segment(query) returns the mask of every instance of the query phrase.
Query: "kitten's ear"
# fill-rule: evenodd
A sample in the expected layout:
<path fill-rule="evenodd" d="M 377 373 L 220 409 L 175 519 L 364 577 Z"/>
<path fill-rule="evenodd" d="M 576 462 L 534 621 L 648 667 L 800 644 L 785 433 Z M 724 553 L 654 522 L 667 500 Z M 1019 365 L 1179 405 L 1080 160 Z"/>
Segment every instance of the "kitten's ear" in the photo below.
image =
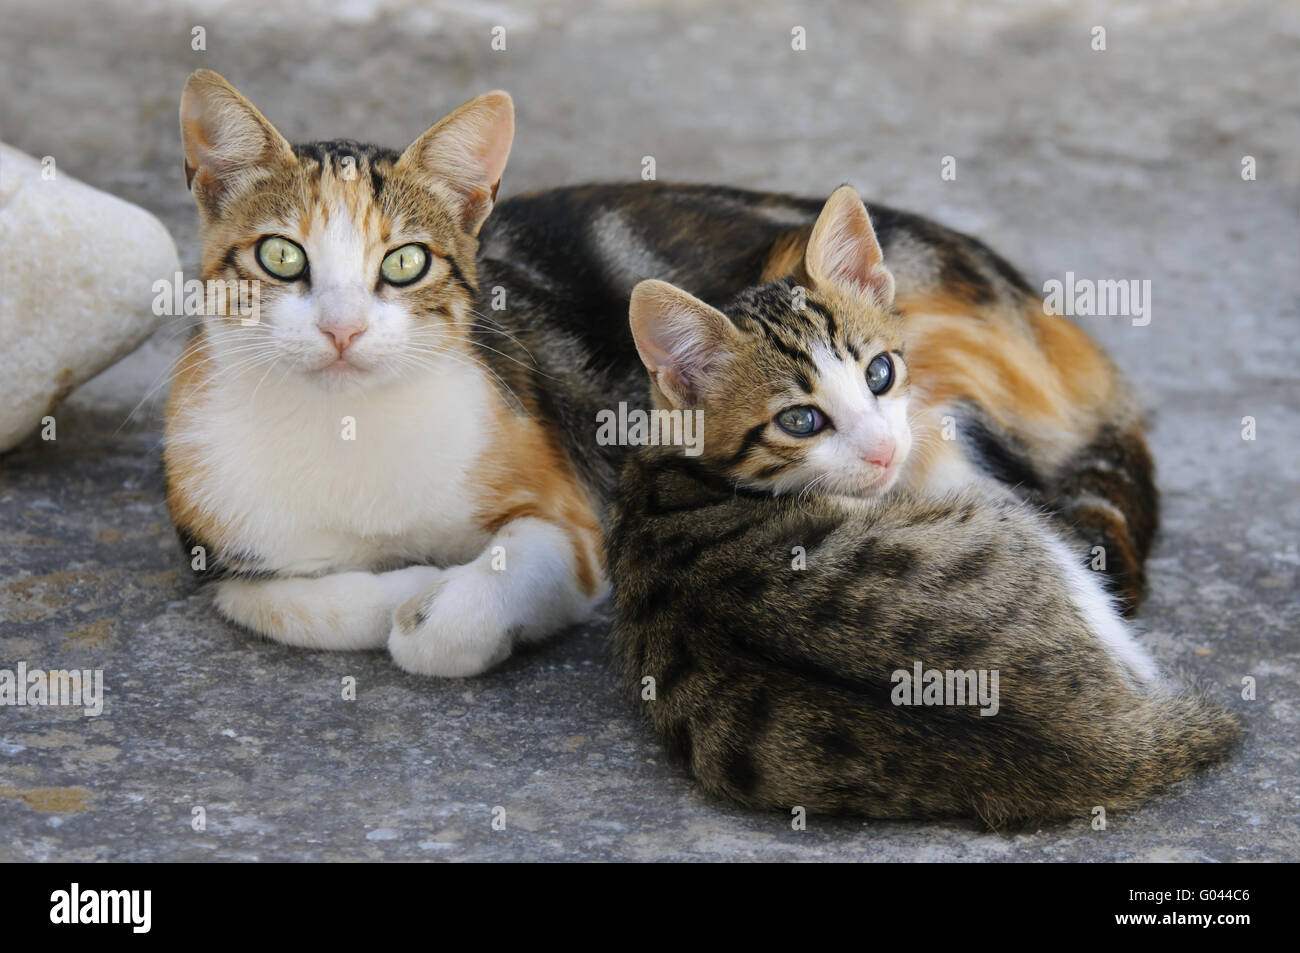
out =
<path fill-rule="evenodd" d="M 413 170 L 432 181 L 449 189 L 463 227 L 475 235 L 492 208 L 511 147 L 514 133 L 514 109 L 511 97 L 502 90 L 484 94 L 464 104 L 424 133 L 405 150 L 397 167 Z"/>
<path fill-rule="evenodd" d="M 201 68 L 188 77 L 181 99 L 180 122 L 185 161 L 186 182 L 200 207 L 210 214 L 219 214 L 225 200 L 256 178 L 260 169 L 280 159 L 292 159 L 292 149 L 289 143 L 252 104 L 218 73 Z"/>
<path fill-rule="evenodd" d="M 855 292 L 870 295 L 884 309 L 892 306 L 894 295 L 894 278 L 884 264 L 882 253 L 866 208 L 856 190 L 848 185 L 839 187 L 828 199 L 813 229 L 806 252 L 806 270 L 814 282 L 849 285 Z"/>
<path fill-rule="evenodd" d="M 724 314 L 673 285 L 657 280 L 644 280 L 633 288 L 629 310 L 630 324 L 637 350 L 653 381 L 673 407 L 684 409 L 700 405 L 712 379 L 736 349 L 740 333 Z"/>

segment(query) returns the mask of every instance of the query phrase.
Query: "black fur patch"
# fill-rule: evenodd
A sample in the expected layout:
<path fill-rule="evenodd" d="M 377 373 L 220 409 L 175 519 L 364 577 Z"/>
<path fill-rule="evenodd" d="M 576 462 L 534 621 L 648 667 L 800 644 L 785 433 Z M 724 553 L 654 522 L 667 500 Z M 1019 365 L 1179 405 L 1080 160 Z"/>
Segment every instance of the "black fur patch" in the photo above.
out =
<path fill-rule="evenodd" d="M 958 431 L 971 458 L 986 474 L 1008 485 L 1029 492 L 1041 492 L 1044 488 L 1044 483 L 1017 440 L 1010 435 L 996 433 L 974 414 L 965 414 L 959 422 Z"/>

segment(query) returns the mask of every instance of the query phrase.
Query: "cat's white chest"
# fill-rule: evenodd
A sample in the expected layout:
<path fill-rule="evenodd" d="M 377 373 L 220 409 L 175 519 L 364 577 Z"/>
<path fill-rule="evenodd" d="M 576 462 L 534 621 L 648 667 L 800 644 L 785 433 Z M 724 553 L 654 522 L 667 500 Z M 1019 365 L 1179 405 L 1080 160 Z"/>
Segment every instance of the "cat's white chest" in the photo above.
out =
<path fill-rule="evenodd" d="M 473 515 L 474 468 L 491 434 L 491 387 L 472 371 L 451 370 L 373 393 L 324 395 L 293 384 L 261 389 L 255 402 L 248 397 L 212 402 L 205 452 L 212 477 L 206 486 L 207 507 L 235 530 L 239 542 L 267 568 L 296 573 L 380 568 L 411 561 L 451 564 L 474 558 L 486 540 Z"/>

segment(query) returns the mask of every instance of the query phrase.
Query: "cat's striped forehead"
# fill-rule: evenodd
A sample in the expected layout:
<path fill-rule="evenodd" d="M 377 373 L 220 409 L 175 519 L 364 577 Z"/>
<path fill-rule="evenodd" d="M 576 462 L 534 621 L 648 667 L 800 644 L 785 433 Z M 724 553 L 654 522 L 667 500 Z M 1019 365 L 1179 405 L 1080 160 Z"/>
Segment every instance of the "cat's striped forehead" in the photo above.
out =
<path fill-rule="evenodd" d="M 326 217 L 340 211 L 348 215 L 360 226 L 380 231 L 380 241 L 386 241 L 392 232 L 399 230 L 424 232 L 437 244 L 450 251 L 463 232 L 445 198 L 432 188 L 429 181 L 404 172 L 397 166 L 401 155 L 394 150 L 347 139 L 297 144 L 293 148 L 302 184 L 297 196 L 306 211 Z"/>
<path fill-rule="evenodd" d="M 235 251 L 248 248 L 265 235 L 282 233 L 301 244 L 342 230 L 352 235 L 355 246 L 370 255 L 381 254 L 393 244 L 415 241 L 425 245 L 471 287 L 474 281 L 474 243 L 460 225 L 452 202 L 426 179 L 399 167 L 400 152 L 346 138 L 293 145 L 292 160 L 264 171 L 260 178 L 234 198 L 222 219 L 208 232 L 205 262 L 210 269 L 220 269 Z"/>
<path fill-rule="evenodd" d="M 354 202 L 365 197 L 376 204 L 381 200 L 385 186 L 400 155 L 393 150 L 348 139 L 339 139 L 293 145 L 293 152 L 304 171 L 308 173 L 317 190 L 314 197 L 337 197 Z M 369 188 L 369 193 L 355 187 L 358 183 Z"/>
<path fill-rule="evenodd" d="M 341 227 L 351 230 L 366 244 L 381 246 L 390 241 L 399 220 L 410 217 L 384 199 L 385 187 L 394 176 L 394 165 L 399 157 L 394 151 L 349 140 L 333 140 L 294 145 L 295 166 L 291 182 L 276 183 L 284 198 L 279 211 L 284 225 L 292 229 L 292 238 L 305 242 L 314 233 L 337 232 Z M 276 223 L 263 220 L 255 224 L 260 229 L 275 227 Z"/>
<path fill-rule="evenodd" d="M 807 288 L 787 278 L 746 292 L 736 299 L 727 310 L 728 317 L 760 347 L 790 363 L 795 381 L 805 393 L 813 393 L 820 366 L 824 366 L 828 357 L 839 362 L 858 364 L 883 351 L 901 352 L 901 328 L 897 315 L 866 307 L 843 296 Z"/>

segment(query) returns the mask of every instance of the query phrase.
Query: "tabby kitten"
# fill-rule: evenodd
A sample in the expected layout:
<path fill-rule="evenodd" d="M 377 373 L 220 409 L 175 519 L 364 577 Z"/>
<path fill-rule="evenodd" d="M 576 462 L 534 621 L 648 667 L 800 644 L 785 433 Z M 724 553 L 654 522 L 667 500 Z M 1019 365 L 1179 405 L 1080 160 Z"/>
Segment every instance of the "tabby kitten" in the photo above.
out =
<path fill-rule="evenodd" d="M 893 304 L 893 284 L 865 210 L 852 190 L 842 189 L 828 203 L 806 242 L 806 298 L 797 302 L 787 279 L 745 291 L 721 312 L 664 282 L 644 281 L 631 296 L 631 326 L 657 408 L 704 411 L 704 452 L 694 459 L 669 446 L 636 451 L 625 468 L 606 543 L 616 606 L 615 651 L 622 678 L 670 749 L 708 791 L 754 807 L 854 813 L 883 818 L 972 815 L 996 826 L 1125 806 L 1223 756 L 1240 732 L 1231 714 L 1197 696 L 1177 694 L 1162 678 L 1092 575 L 1028 504 L 967 492 L 934 499 L 879 493 L 895 480 L 907 452 L 904 407 L 913 389 L 901 355 L 912 357 Z"/>
<path fill-rule="evenodd" d="M 1145 588 L 1144 566 L 1157 525 L 1158 499 L 1141 413 L 1118 371 L 1086 333 L 1066 319 L 1044 313 L 1042 299 L 1014 267 L 978 240 L 915 214 L 872 203 L 869 212 L 897 285 L 893 306 L 902 316 L 902 348 L 910 362 L 913 451 L 895 479 L 913 492 L 939 494 L 970 486 L 995 497 L 1012 493 L 1041 507 L 1082 540 L 1077 549 L 1091 558 L 1099 545 L 1105 553 L 1104 580 L 1128 613 L 1136 609 Z M 573 341 L 590 374 L 582 386 L 595 392 L 638 390 L 641 374 L 628 325 L 612 316 L 625 313 L 632 288 L 643 278 L 664 279 L 717 307 L 745 289 L 781 278 L 805 284 L 805 250 L 823 201 L 713 186 L 648 182 L 558 189 L 513 198 L 498 207 L 482 232 L 482 258 L 488 263 L 509 262 L 546 294 L 535 296 L 540 321 Z M 622 458 L 590 446 L 579 455 L 601 467 L 598 477 L 611 483 Z M 514 295 L 515 274 L 505 269 L 502 276 Z"/>
<path fill-rule="evenodd" d="M 488 93 L 461 106 L 400 153 L 345 140 L 292 146 L 248 100 L 215 72 L 200 69 L 186 83 L 180 110 L 186 177 L 200 212 L 204 279 L 260 281 L 260 317 L 254 324 L 227 311 L 206 315 L 177 366 L 167 412 L 164 458 L 169 509 L 194 569 L 215 584 L 217 607 L 227 618 L 287 644 L 333 649 L 387 648 L 398 664 L 411 672 L 448 676 L 475 675 L 506 657 L 516 642 L 538 639 L 589 616 L 605 591 L 597 509 L 534 389 L 507 389 L 482 356 L 492 349 L 479 344 L 477 235 L 494 202 L 513 136 L 513 106 L 505 92 Z"/>

